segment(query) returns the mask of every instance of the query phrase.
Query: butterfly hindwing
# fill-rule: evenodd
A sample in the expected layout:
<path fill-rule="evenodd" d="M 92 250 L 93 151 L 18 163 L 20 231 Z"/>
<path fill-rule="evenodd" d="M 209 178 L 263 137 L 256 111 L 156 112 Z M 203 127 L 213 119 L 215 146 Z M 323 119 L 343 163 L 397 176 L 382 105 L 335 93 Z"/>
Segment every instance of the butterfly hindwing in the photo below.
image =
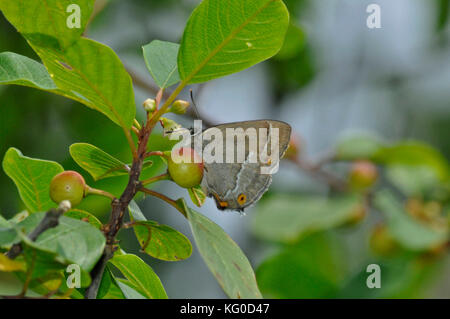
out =
<path fill-rule="evenodd" d="M 211 163 L 205 162 L 205 174 L 202 185 L 206 191 L 208 196 L 214 198 L 219 209 L 227 209 L 240 211 L 258 201 L 267 190 L 272 180 L 271 174 L 261 174 L 261 167 L 269 164 L 262 161 L 259 155 L 267 145 L 271 130 L 278 127 L 279 139 L 279 158 L 283 155 L 287 148 L 290 140 L 291 128 L 288 124 L 279 121 L 265 120 L 256 120 L 223 124 L 216 126 L 222 133 L 223 163 Z M 241 128 L 245 131 L 249 128 L 255 128 L 257 133 L 258 147 L 256 156 L 257 162 L 250 162 L 250 155 L 256 155 L 249 152 L 249 143 L 248 139 L 240 139 L 245 142 L 245 156 L 243 162 L 226 163 L 227 146 L 225 140 L 227 128 Z M 203 140 L 203 149 L 204 148 L 212 141 L 208 140 Z M 266 134 L 259 134 L 261 128 L 266 129 Z M 236 148 L 234 154 L 234 159 L 237 160 Z M 209 133 L 207 128 L 202 134 Z"/>

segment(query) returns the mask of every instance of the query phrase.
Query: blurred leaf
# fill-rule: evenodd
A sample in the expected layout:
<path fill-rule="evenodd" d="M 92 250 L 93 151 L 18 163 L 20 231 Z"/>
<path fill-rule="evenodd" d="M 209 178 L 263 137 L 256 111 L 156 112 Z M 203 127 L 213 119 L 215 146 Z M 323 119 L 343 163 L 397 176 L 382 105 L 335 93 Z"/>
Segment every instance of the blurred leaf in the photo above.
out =
<path fill-rule="evenodd" d="M 397 187 L 408 196 L 424 196 L 439 184 L 439 178 L 434 170 L 426 166 L 420 166 L 416 167 L 400 165 L 393 165 L 386 168 L 386 175 L 390 182 Z"/>
<path fill-rule="evenodd" d="M 181 233 L 170 227 L 165 225 L 161 225 L 153 221 L 147 221 L 137 204 L 133 201 L 129 206 L 131 220 L 136 219 L 136 225 L 134 226 L 134 230 L 139 243 L 145 253 L 155 258 L 168 261 L 177 261 L 189 258 L 192 253 L 192 246 L 188 238 Z"/>
<path fill-rule="evenodd" d="M 206 195 L 203 190 L 201 186 L 200 185 L 193 188 L 188 189 L 188 192 L 191 199 L 194 204 L 198 207 L 200 207 L 205 203 L 206 199 Z"/>
<path fill-rule="evenodd" d="M 344 276 L 344 272 L 342 262 L 344 259 L 341 251 L 335 240 L 322 233 L 309 236 L 293 246 L 287 246 L 278 254 L 264 261 L 258 268 L 256 272 L 259 286 L 265 297 L 270 298 L 329 298 L 335 294 Z"/>
<path fill-rule="evenodd" d="M 300 27 L 296 25 L 291 23 L 288 28 L 284 42 L 284 43 L 281 49 L 278 53 L 274 58 L 278 60 L 286 60 L 294 58 L 297 55 L 304 49 L 306 40 L 306 36 L 304 32 Z"/>
<path fill-rule="evenodd" d="M 12 244 L 17 240 L 17 233 L 13 226 L 16 223 L 8 221 L 5 219 L 0 215 L 0 247 L 9 249 Z"/>
<path fill-rule="evenodd" d="M 248 260 L 241 250 L 233 240 L 216 224 L 201 214 L 187 207 L 185 202 L 182 200 L 178 202 L 183 207 L 191 226 L 192 232 L 199 251 L 208 267 L 219 283 L 227 295 L 231 298 L 250 298 L 254 299 L 262 297 L 257 285 L 253 270 Z"/>
<path fill-rule="evenodd" d="M 0 283 L 1 281 L 0 290 L 0 295 L 5 296 L 16 296 L 21 293 L 23 287 L 23 283 L 17 278 L 16 274 L 12 273 L 0 272 Z"/>
<path fill-rule="evenodd" d="M 42 296 L 50 293 L 56 291 L 63 285 L 65 286 L 65 278 L 61 270 L 60 271 L 52 272 L 42 277 L 31 280 L 28 285 L 28 289 L 30 289 L 34 292 Z M 26 282 L 27 278 L 26 273 L 16 273 L 22 282 Z"/>
<path fill-rule="evenodd" d="M 166 88 L 179 82 L 180 78 L 178 72 L 177 59 L 179 47 L 179 44 L 155 40 L 143 47 L 143 52 L 146 65 L 157 85 L 161 88 Z"/>
<path fill-rule="evenodd" d="M 272 74 L 270 77 L 272 86 L 279 97 L 282 98 L 287 93 L 294 92 L 307 86 L 314 78 L 318 72 L 318 68 L 315 62 L 316 55 L 313 49 L 305 43 L 305 48 L 299 51 L 297 55 L 289 59 L 280 60 L 275 57 L 270 60 L 269 64 Z"/>
<path fill-rule="evenodd" d="M 57 206 L 51 199 L 49 193 L 50 183 L 54 176 L 64 171 L 61 165 L 55 162 L 34 159 L 23 156 L 21 152 L 14 148 L 10 148 L 5 155 L 3 162 L 3 169 L 5 172 L 14 182 L 19 191 L 20 196 L 27 208 L 29 212 L 46 211 L 53 207 Z"/>
<path fill-rule="evenodd" d="M 124 255 L 115 255 L 113 259 L 110 260 L 110 263 L 117 267 L 124 276 L 129 280 L 132 287 L 134 289 L 144 296 L 149 299 L 167 299 L 167 295 L 159 279 L 150 266 L 149 266 L 137 256 L 129 254 Z"/>
<path fill-rule="evenodd" d="M 436 27 L 437 31 L 441 31 L 445 30 L 445 27 L 448 23 L 450 12 L 450 1 L 448 0 L 436 0 L 438 1 L 437 20 Z"/>
<path fill-rule="evenodd" d="M 98 218 L 91 214 L 85 211 L 77 209 L 72 209 L 65 213 L 64 216 L 86 222 L 98 229 L 101 229 L 102 225 L 102 224 Z"/>
<path fill-rule="evenodd" d="M 69 28 L 67 23 L 70 13 L 66 12 L 67 8 L 75 2 L 72 0 L 17 0 L 13 1 L 7 0 L 0 0 L 0 9 L 12 25 L 30 41 L 42 46 L 50 45 L 43 40 L 54 39 L 53 46 L 61 50 L 70 46 L 82 35 L 91 15 L 95 0 L 79 0 L 75 3 L 80 7 L 81 21 L 80 28 Z"/>
<path fill-rule="evenodd" d="M 405 212 L 402 206 L 392 194 L 386 190 L 378 193 L 375 198 L 375 206 L 386 216 L 390 234 L 403 246 L 408 249 L 417 251 L 428 250 L 439 247 L 448 241 L 448 227 L 436 228 L 432 228 L 416 220 Z"/>
<path fill-rule="evenodd" d="M 63 259 L 59 257 L 57 253 L 49 251 L 35 245 L 30 241 L 26 238 L 24 236 L 22 242 L 23 252 L 23 256 L 25 261 L 27 265 L 27 269 L 31 274 L 30 278 L 33 280 L 39 278 L 43 278 L 55 272 L 63 271 L 71 262 Z"/>
<path fill-rule="evenodd" d="M 0 254 L 0 272 L 8 272 L 21 271 L 25 270 L 25 266 L 23 263 L 13 260 L 10 259 L 6 256 L 1 253 Z"/>
<path fill-rule="evenodd" d="M 367 134 L 359 134 L 357 135 L 352 135 L 344 138 L 339 141 L 336 146 L 336 158 L 340 160 L 372 159 L 383 147 L 383 143 L 379 140 L 375 136 Z"/>
<path fill-rule="evenodd" d="M 8 220 L 6 220 L 1 214 L 0 217 L 0 228 L 8 228 L 12 226 L 9 224 Z"/>
<path fill-rule="evenodd" d="M 425 166 L 434 170 L 439 179 L 444 180 L 448 179 L 450 175 L 450 170 L 449 165 L 445 157 L 435 149 L 429 145 L 419 142 L 411 142 L 400 143 L 380 149 L 374 157 L 377 162 L 388 165 L 405 165 L 415 167 Z"/>
<path fill-rule="evenodd" d="M 223 76 L 240 71 L 265 60 L 276 54 L 282 46 L 289 22 L 289 14 L 283 2 L 278 0 L 231 0 L 227 1 L 215 0 L 204 0 L 193 12 L 185 28 L 178 57 L 178 66 L 181 79 L 187 83 L 198 83 L 208 81 Z"/>
<path fill-rule="evenodd" d="M 436 262 L 433 260 L 421 259 L 414 256 L 399 256 L 393 259 L 368 261 L 364 264 L 360 272 L 351 277 L 349 281 L 345 283 L 334 298 L 406 298 L 424 298 L 431 279 L 441 267 L 441 262 Z M 368 264 L 376 264 L 380 266 L 382 279 L 381 288 L 373 289 L 368 288 L 366 282 L 370 273 L 365 270 Z"/>
<path fill-rule="evenodd" d="M 279 194 L 271 197 L 264 201 L 259 205 L 253 220 L 252 230 L 255 235 L 261 238 L 268 240 L 287 243 L 291 243 L 310 233 L 334 228 L 353 220 L 362 208 L 361 198 L 355 195 L 351 195 L 328 199 L 323 197 L 302 197 L 283 194 Z"/>
<path fill-rule="evenodd" d="M 44 90 L 56 90 L 57 88 L 47 71 L 43 65 L 29 58 L 10 52 L 0 53 L 0 84 L 14 84 L 26 86 Z"/>
<path fill-rule="evenodd" d="M 70 146 L 70 153 L 75 162 L 81 167 L 90 173 L 95 180 L 99 180 L 105 178 L 115 176 L 127 175 L 128 173 L 127 165 L 118 160 L 95 146 L 85 143 L 77 143 Z"/>

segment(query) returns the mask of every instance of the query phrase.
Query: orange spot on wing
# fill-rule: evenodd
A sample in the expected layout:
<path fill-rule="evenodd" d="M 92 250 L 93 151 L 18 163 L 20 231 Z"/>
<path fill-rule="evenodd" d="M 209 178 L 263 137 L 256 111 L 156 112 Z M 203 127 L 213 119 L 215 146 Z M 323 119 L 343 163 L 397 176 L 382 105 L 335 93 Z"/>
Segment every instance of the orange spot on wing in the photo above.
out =
<path fill-rule="evenodd" d="M 224 201 L 221 200 L 217 194 L 213 193 L 213 195 L 216 199 L 219 204 L 219 206 L 223 208 L 228 207 L 228 202 Z"/>

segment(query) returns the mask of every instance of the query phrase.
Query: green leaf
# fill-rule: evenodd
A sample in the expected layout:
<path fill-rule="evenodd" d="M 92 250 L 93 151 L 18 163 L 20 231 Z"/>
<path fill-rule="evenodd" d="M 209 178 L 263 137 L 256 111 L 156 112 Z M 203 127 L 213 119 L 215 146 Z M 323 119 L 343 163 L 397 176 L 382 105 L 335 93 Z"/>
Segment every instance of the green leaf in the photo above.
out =
<path fill-rule="evenodd" d="M 17 240 L 17 233 L 15 229 L 14 228 L 14 222 L 8 221 L 5 219 L 0 215 L 0 247 L 3 248 L 9 249 L 13 243 Z"/>
<path fill-rule="evenodd" d="M 125 297 L 118 285 L 114 276 L 108 266 L 106 266 L 106 267 L 101 280 L 97 295 L 97 299 L 125 299 Z"/>
<path fill-rule="evenodd" d="M 57 206 L 51 199 L 49 193 L 50 183 L 54 176 L 64 171 L 61 165 L 55 162 L 34 159 L 23 156 L 21 152 L 14 148 L 10 148 L 5 155 L 3 162 L 3 169 L 5 172 L 14 182 L 19 191 L 20 196 L 27 208 L 29 212 L 46 211 L 53 207 Z"/>
<path fill-rule="evenodd" d="M 133 288 L 131 283 L 128 281 L 122 279 L 118 279 L 117 282 L 117 284 L 122 293 L 126 299 L 148 299 L 138 292 Z"/>
<path fill-rule="evenodd" d="M 181 233 L 170 227 L 165 225 L 161 225 L 153 221 L 139 221 L 134 228 L 136 236 L 144 252 L 155 258 L 167 261 L 177 261 L 186 259 L 190 257 L 192 253 L 192 246 L 188 238 Z"/>
<path fill-rule="evenodd" d="M 94 0 L 82 0 L 75 3 L 81 7 L 82 28 L 67 28 L 67 18 L 71 15 L 65 11 L 68 5 L 74 4 L 72 0 L 28 0 L 12 1 L 0 0 L 0 8 L 6 17 L 25 37 L 42 60 L 58 89 L 53 92 L 75 100 L 106 115 L 117 124 L 127 130 L 131 128 L 136 113 L 131 79 L 116 54 L 108 47 L 92 40 L 80 37 L 92 11 Z"/>
<path fill-rule="evenodd" d="M 51 275 L 52 273 L 59 272 L 65 269 L 71 262 L 59 257 L 57 253 L 49 251 L 38 246 L 24 237 L 22 238 L 23 256 L 25 261 L 27 265 L 27 272 L 31 273 L 30 278 L 34 280 L 35 279 L 43 278 Z"/>
<path fill-rule="evenodd" d="M 12 273 L 10 273 L 0 272 L 0 282 L 2 283 L 0 286 L 0 295 L 5 296 L 16 296 L 21 293 L 23 287 L 23 283 L 17 278 L 16 274 Z"/>
<path fill-rule="evenodd" d="M 132 201 L 129 206 L 131 220 L 136 220 L 134 230 L 139 243 L 141 245 L 143 252 L 155 258 L 168 261 L 177 261 L 189 258 L 192 253 L 192 246 L 188 238 L 181 233 L 170 227 L 165 225 L 161 225 L 153 221 L 147 221 L 136 202 Z"/>
<path fill-rule="evenodd" d="M 143 52 L 146 65 L 152 76 L 156 84 L 161 88 L 166 88 L 179 82 L 180 80 L 177 63 L 177 59 L 179 48 L 179 44 L 155 40 L 143 47 Z"/>
<path fill-rule="evenodd" d="M 91 15 L 95 0 L 78 0 L 75 2 L 72 0 L 17 0 L 13 1 L 5 0 L 0 0 L 0 9 L 8 20 L 14 25 L 16 29 L 26 37 L 28 41 L 40 46 L 51 46 L 61 50 L 70 46 L 82 35 Z M 77 4 L 80 8 L 81 19 L 80 20 L 80 28 L 69 28 L 68 23 L 71 13 L 66 10 L 73 4 Z"/>
<path fill-rule="evenodd" d="M 39 236 L 32 246 L 44 250 L 55 253 L 60 257 L 71 262 L 79 265 L 84 270 L 88 272 L 92 270 L 96 263 L 102 255 L 105 244 L 105 238 L 103 233 L 88 223 L 64 216 L 60 217 L 58 226 L 47 230 Z M 46 213 L 37 213 L 32 215 L 16 226 L 20 229 L 24 228 L 28 233 L 37 226 L 44 217 Z"/>
<path fill-rule="evenodd" d="M 289 14 L 285 5 L 281 0 L 204 0 L 194 11 L 188 21 L 184 32 L 178 57 L 178 66 L 181 79 L 186 83 L 200 83 L 243 70 L 267 59 L 275 55 L 282 46 L 289 23 Z"/>
<path fill-rule="evenodd" d="M 179 204 L 183 206 L 185 212 L 190 223 L 193 235 L 199 251 L 208 267 L 226 294 L 231 298 L 238 298 L 251 299 L 262 298 L 261 294 L 258 288 L 253 270 L 247 258 L 235 242 L 216 224 L 201 214 L 193 210 L 186 206 L 185 202 L 182 199 Z"/>
<path fill-rule="evenodd" d="M 84 143 L 77 143 L 70 146 L 70 153 L 75 162 L 81 167 L 90 173 L 96 181 L 104 178 L 129 174 L 127 165 L 100 149 L 90 144 Z"/>
<path fill-rule="evenodd" d="M 362 210 L 361 198 L 355 195 L 351 195 L 329 199 L 322 197 L 302 197 L 283 194 L 279 194 L 271 197 L 258 205 L 257 210 L 252 223 L 252 230 L 255 235 L 263 239 L 277 242 L 290 243 L 298 241 L 300 238 L 308 234 L 337 227 L 346 223 L 354 219 Z"/>
<path fill-rule="evenodd" d="M 390 234 L 396 239 L 396 241 L 406 248 L 411 250 L 418 251 L 426 250 L 440 246 L 447 242 L 449 238 L 448 225 L 443 225 L 440 228 L 436 227 L 432 228 L 416 220 L 404 211 L 402 206 L 390 192 L 386 191 L 380 191 L 375 198 L 375 206 L 386 216 Z"/>
<path fill-rule="evenodd" d="M 8 228 L 10 227 L 10 223 L 1 215 L 0 216 L 0 228 Z"/>
<path fill-rule="evenodd" d="M 146 217 L 143 214 L 141 210 L 137 204 L 134 200 L 132 200 L 129 205 L 130 218 L 133 220 L 140 221 L 147 221 Z"/>
<path fill-rule="evenodd" d="M 142 260 L 138 256 L 130 254 L 124 255 L 116 255 L 109 262 L 119 269 L 122 274 L 129 280 L 132 285 L 132 288 L 136 289 L 142 295 L 149 299 L 167 299 L 167 295 L 159 279 L 150 266 L 149 266 Z"/>
<path fill-rule="evenodd" d="M 65 288 L 66 284 L 65 278 L 61 270 L 56 272 L 51 272 L 44 276 L 43 277 L 31 280 L 28 285 L 28 289 L 30 289 L 34 292 L 42 296 L 59 290 L 59 288 Z M 27 278 L 26 273 L 16 273 L 22 282 L 26 282 Z"/>
<path fill-rule="evenodd" d="M 131 128 L 135 116 L 136 110 L 131 79 L 118 57 L 111 48 L 90 39 L 81 38 L 63 52 L 50 49 L 45 49 L 35 46 L 33 48 L 41 58 L 58 88 L 64 95 L 104 114 L 114 122 L 127 130 Z"/>
<path fill-rule="evenodd" d="M 102 224 L 98 218 L 88 212 L 81 210 L 77 209 L 73 209 L 71 210 L 70 210 L 64 214 L 65 216 L 71 218 L 84 221 L 88 223 L 98 229 L 101 229 L 102 225 Z"/>
<path fill-rule="evenodd" d="M 10 52 L 0 53 L 0 84 L 13 84 L 27 86 L 43 90 L 56 90 L 57 88 L 47 71 L 43 65 L 29 58 Z"/>
<path fill-rule="evenodd" d="M 344 268 L 342 256 L 343 252 L 334 239 L 322 233 L 307 237 L 293 246 L 287 246 L 279 253 L 263 262 L 258 268 L 256 273 L 259 285 L 265 297 L 270 298 L 296 299 L 299 298 L 330 298 L 335 294 L 344 276 Z"/>
<path fill-rule="evenodd" d="M 198 186 L 188 189 L 188 192 L 191 199 L 194 204 L 198 207 L 200 207 L 205 203 L 206 199 L 206 195 L 201 186 L 199 184 Z"/>
<path fill-rule="evenodd" d="M 357 135 L 353 135 L 343 138 L 337 143 L 336 148 L 336 158 L 340 160 L 372 159 L 385 145 L 376 137 L 372 135 L 365 133 L 361 133 Z"/>

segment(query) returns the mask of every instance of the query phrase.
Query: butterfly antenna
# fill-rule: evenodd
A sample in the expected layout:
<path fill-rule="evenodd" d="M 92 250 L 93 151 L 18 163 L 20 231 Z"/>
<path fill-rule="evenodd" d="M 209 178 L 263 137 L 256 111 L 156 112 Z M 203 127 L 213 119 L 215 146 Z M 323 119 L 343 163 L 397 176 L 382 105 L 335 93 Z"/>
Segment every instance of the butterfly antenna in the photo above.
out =
<path fill-rule="evenodd" d="M 198 120 L 200 120 L 200 117 L 197 106 L 195 102 L 193 94 L 193 90 L 191 88 L 190 90 L 190 95 L 192 102 L 195 115 Z"/>

